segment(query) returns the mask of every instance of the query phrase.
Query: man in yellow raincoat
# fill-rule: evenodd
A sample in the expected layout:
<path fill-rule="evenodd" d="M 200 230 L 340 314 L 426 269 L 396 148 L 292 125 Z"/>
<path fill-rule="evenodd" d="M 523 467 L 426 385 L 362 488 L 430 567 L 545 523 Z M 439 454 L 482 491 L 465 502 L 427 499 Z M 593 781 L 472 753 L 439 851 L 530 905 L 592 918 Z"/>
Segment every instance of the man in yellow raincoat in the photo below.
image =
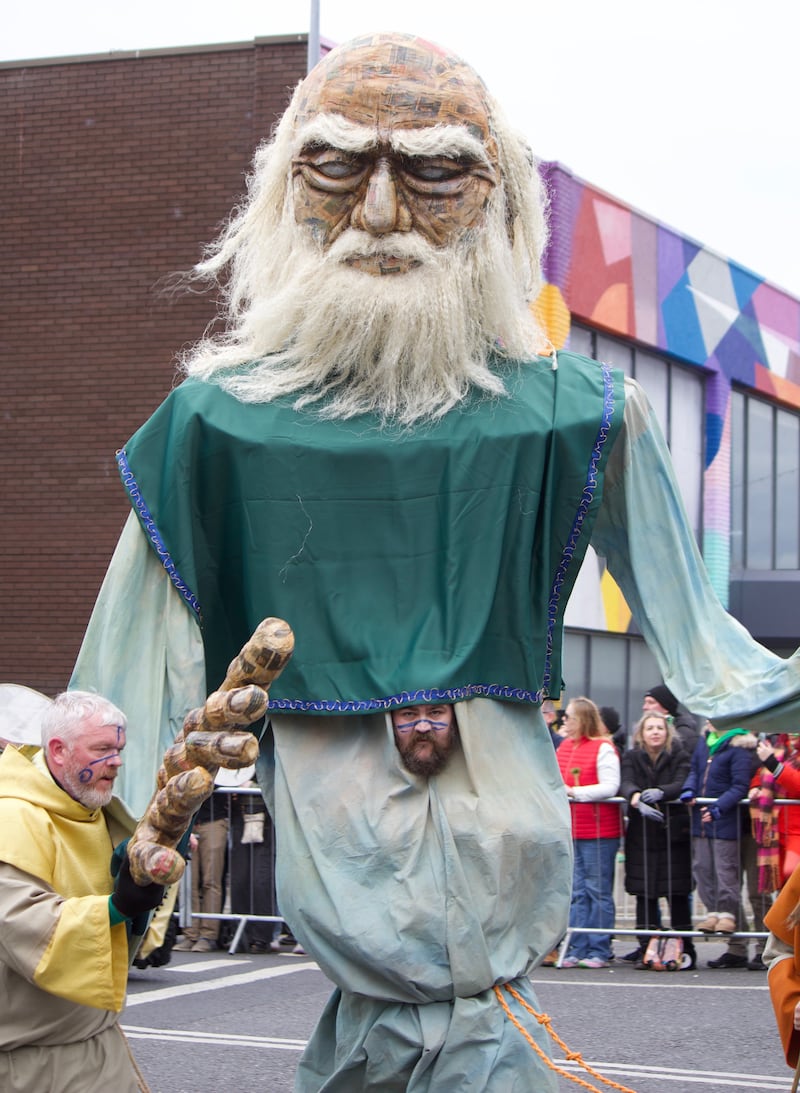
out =
<path fill-rule="evenodd" d="M 117 1020 L 124 1001 L 132 941 L 164 894 L 160 885 L 137 886 L 131 881 L 125 856 L 115 884 L 111 869 L 113 850 L 133 832 L 133 820 L 113 794 L 126 740 L 126 717 L 102 696 L 77 691 L 57 697 L 42 720 L 42 748 L 7 746 L 0 759 L 0 996 L 3 1000 L 0 1022 L 0 1089 L 7 1093 L 81 1089 L 81 1093 L 134 1093 L 147 1088 L 138 1073 Z"/>

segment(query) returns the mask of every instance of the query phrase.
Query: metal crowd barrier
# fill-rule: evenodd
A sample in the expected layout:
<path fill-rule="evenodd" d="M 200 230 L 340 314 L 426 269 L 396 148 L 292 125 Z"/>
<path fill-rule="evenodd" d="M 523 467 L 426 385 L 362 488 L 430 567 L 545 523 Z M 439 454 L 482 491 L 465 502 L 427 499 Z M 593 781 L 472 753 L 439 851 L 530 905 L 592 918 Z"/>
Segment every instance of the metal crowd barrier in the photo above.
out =
<path fill-rule="evenodd" d="M 235 925 L 226 949 L 231 955 L 237 951 L 248 922 L 269 922 L 277 925 L 284 922 L 277 907 L 274 884 L 275 844 L 273 825 L 265 807 L 266 818 L 264 833 L 270 863 L 268 872 L 270 883 L 268 894 L 269 913 L 257 913 L 254 909 L 257 893 L 251 889 L 249 907 L 232 906 L 232 868 L 241 857 L 242 846 L 233 854 L 235 835 L 239 833 L 239 824 L 234 822 L 234 809 L 240 797 L 253 796 L 263 805 L 260 790 L 255 787 L 216 787 L 215 794 L 227 796 L 227 810 L 228 828 L 223 909 L 215 914 L 192 908 L 192 860 L 190 855 L 185 873 L 180 883 L 178 921 L 180 926 L 186 928 L 194 919 L 210 919 Z M 615 922 L 613 927 L 591 927 L 569 926 L 560 947 L 559 961 L 567 949 L 572 933 L 609 934 L 618 938 L 628 937 L 637 938 L 641 935 L 655 932 L 653 928 L 627 927 L 621 924 L 636 915 L 618 913 L 619 897 L 613 892 L 615 907 Z M 709 935 L 699 930 L 683 931 L 659 928 L 658 934 L 669 937 L 694 937 L 723 939 L 740 938 L 750 940 L 767 937 L 767 932 L 738 930 L 726 935 Z M 622 887 L 620 866 L 624 863 L 625 836 L 621 836 L 615 871 L 615 887 Z M 254 876 L 254 858 L 265 844 L 246 844 L 249 857 L 248 865 L 250 876 Z M 615 796 L 592 804 L 617 804 L 623 812 L 623 829 L 627 800 Z M 775 806 L 799 807 L 800 800 L 779 798 L 774 801 Z M 669 809 L 689 809 L 683 802 L 661 802 L 661 807 Z M 753 916 L 752 895 L 748 892 L 743 902 L 742 914 L 747 914 L 747 903 Z M 693 918 L 700 917 L 702 905 L 694 892 L 692 898 L 695 903 Z M 718 798 L 696 798 L 697 805 L 714 804 Z M 740 822 L 738 835 L 740 869 L 742 857 L 742 826 Z M 743 871 L 738 879 L 741 892 L 745 878 Z M 742 800 L 739 807 L 748 808 L 750 801 Z M 623 891 L 623 898 L 636 899 Z M 587 802 L 569 802 L 573 805 Z"/>
<path fill-rule="evenodd" d="M 228 823 L 225 862 L 223 869 L 223 890 L 222 911 L 208 912 L 193 907 L 193 855 L 189 855 L 186 868 L 179 887 L 179 908 L 176 913 L 179 925 L 184 929 L 196 920 L 214 920 L 232 925 L 233 931 L 225 945 L 229 954 L 236 954 L 248 923 L 253 922 L 279 924 L 284 921 L 277 908 L 274 881 L 275 853 L 275 831 L 258 787 L 238 787 L 216 786 L 215 798 L 226 797 L 226 816 Z M 255 797 L 265 815 L 263 843 L 234 844 L 244 829 L 244 822 L 239 823 L 235 810 L 243 797 Z M 239 886 L 234 883 L 234 869 L 243 867 L 245 863 L 249 879 L 249 906 L 241 906 L 237 897 Z M 268 878 L 267 892 L 256 890 L 251 880 L 256 874 L 256 858 L 265 852 L 268 856 L 266 874 Z M 254 908 L 265 900 L 268 911 L 257 912 Z M 266 864 L 262 861 L 260 865 L 262 873 Z"/>
<path fill-rule="evenodd" d="M 572 933 L 610 935 L 614 938 L 632 937 L 638 940 L 642 936 L 657 933 L 659 937 L 695 937 L 725 941 L 736 939 L 751 941 L 768 938 L 768 931 L 757 929 L 711 934 L 698 930 L 676 930 L 660 927 L 623 927 L 620 922 L 636 915 L 625 915 L 621 920 L 618 910 L 619 898 L 612 892 L 615 908 L 615 921 L 613 926 L 597 927 L 568 926 L 565 936 L 558 946 L 558 965 L 566 953 Z M 764 917 L 776 893 L 751 893 L 746 884 L 746 872 L 742 864 L 742 846 L 745 838 L 752 839 L 752 835 L 746 835 L 740 821 L 737 834 L 739 868 L 740 918 L 749 916 L 755 921 Z M 620 840 L 615 871 L 614 886 L 624 887 L 625 814 L 628 806 L 625 798 L 615 797 L 593 802 L 570 801 L 571 806 L 582 804 L 617 804 L 623 813 L 623 834 Z M 695 891 L 693 876 L 691 898 L 693 905 L 693 920 L 701 919 L 711 908 L 704 908 Z M 800 803 L 799 799 L 775 798 L 772 806 L 798 807 Z M 679 801 L 664 802 L 660 802 L 661 809 L 681 809 L 690 811 L 690 806 Z M 697 806 L 715 804 L 719 798 L 697 797 L 694 802 Z M 749 799 L 739 801 L 739 808 L 749 810 L 751 803 Z M 690 832 L 689 852 L 692 859 L 694 834 Z M 761 908 L 752 907 L 754 898 L 763 902 Z M 659 897 L 659 908 L 665 898 Z M 624 893 L 626 898 L 637 898 Z M 645 819 L 645 836 L 648 829 Z M 749 815 L 745 821 L 749 825 Z"/>

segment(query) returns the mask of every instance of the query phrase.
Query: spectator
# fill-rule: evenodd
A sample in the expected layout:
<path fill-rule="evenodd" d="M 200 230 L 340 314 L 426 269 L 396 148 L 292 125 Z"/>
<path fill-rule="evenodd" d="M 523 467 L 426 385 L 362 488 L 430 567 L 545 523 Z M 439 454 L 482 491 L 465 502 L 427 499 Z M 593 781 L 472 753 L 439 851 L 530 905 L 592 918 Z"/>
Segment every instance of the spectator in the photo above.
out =
<path fill-rule="evenodd" d="M 625 752 L 627 745 L 627 735 L 624 727 L 622 726 L 619 713 L 614 707 L 606 706 L 601 706 L 599 710 L 602 723 L 608 736 L 612 741 L 620 756 Z"/>
<path fill-rule="evenodd" d="M 773 892 L 779 887 L 777 862 L 778 858 L 777 832 L 769 833 L 769 826 L 763 823 L 758 790 L 751 785 L 751 803 L 749 812 L 740 808 L 741 833 L 739 845 L 739 862 L 740 874 L 753 915 L 753 932 L 766 933 L 765 917 L 771 905 Z M 748 944 L 745 936 L 734 936 L 728 940 L 727 953 L 737 957 L 742 957 L 750 970 L 766 971 L 766 966 L 763 960 L 765 937 L 757 937 L 754 941 L 754 950 L 752 958 L 748 959 Z M 737 934 L 742 935 L 749 931 L 744 902 L 741 898 Z M 764 866 L 765 854 L 770 858 L 774 855 L 774 870 Z M 774 836 L 775 845 L 770 845 Z"/>
<path fill-rule="evenodd" d="M 706 722 L 704 732 L 693 753 L 689 775 L 681 793 L 681 800 L 692 806 L 693 870 L 699 895 L 707 910 L 705 917 L 696 925 L 702 933 L 731 935 L 735 932 L 741 916 L 741 879 L 740 850 L 741 832 L 740 801 L 747 796 L 751 778 L 752 757 L 757 741 L 754 735 L 738 727 L 718 734 L 711 722 Z M 710 968 L 735 968 L 747 966 L 747 954 L 735 951 L 724 952 L 719 958 L 707 961 Z M 697 797 L 714 799 L 709 803 L 697 805 Z"/>
<path fill-rule="evenodd" d="M 775 797 L 800 798 L 800 736 L 793 734 L 781 734 L 771 741 L 763 734 L 756 747 L 755 770 L 749 793 L 750 803 L 749 822 L 744 824 L 741 851 L 742 873 L 746 880 L 749 901 L 753 912 L 753 928 L 756 933 L 766 931 L 765 918 L 770 906 L 773 893 L 781 888 L 800 861 L 800 806 L 775 806 Z M 767 970 L 763 958 L 764 940 L 756 939 L 754 955 L 747 964 L 751 970 Z M 740 948 L 732 950 L 740 955 L 745 949 L 741 940 Z"/>
<path fill-rule="evenodd" d="M 659 713 L 651 713 L 643 716 L 637 724 L 631 749 L 622 758 L 620 794 L 629 801 L 628 821 L 625 839 L 625 890 L 636 897 L 636 929 L 653 930 L 661 928 L 659 899 L 666 896 L 670 909 L 670 923 L 673 930 L 688 931 L 692 929 L 690 895 L 693 887 L 689 819 L 682 806 L 669 807 L 665 802 L 676 801 L 681 792 L 690 767 L 690 757 L 683 749 L 669 717 Z M 635 961 L 637 967 L 644 967 L 643 959 L 648 937 L 640 935 L 638 948 L 623 959 Z M 693 968 L 696 963 L 696 950 L 690 937 L 682 944 Z"/>
<path fill-rule="evenodd" d="M 753 930 L 757 933 L 766 933 L 765 917 L 771 904 L 773 892 L 780 887 L 778 835 L 772 804 L 773 797 L 767 771 L 761 764 L 756 748 L 751 754 L 751 780 L 749 792 L 750 806 L 749 812 L 740 807 L 739 874 L 753 914 Z M 748 960 L 748 943 L 744 936 L 750 929 L 746 915 L 744 901 L 740 898 L 736 934 L 729 938 L 725 955 L 735 959 L 738 967 L 744 962 L 750 970 L 767 970 L 762 956 L 766 938 L 755 938 L 753 956 Z"/>
<path fill-rule="evenodd" d="M 573 885 L 569 921 L 570 927 L 613 928 L 615 920 L 613 893 L 615 863 L 622 829 L 619 804 L 599 803 L 617 794 L 620 781 L 620 764 L 617 750 L 604 734 L 598 707 L 587 697 L 578 697 L 568 702 L 565 717 L 568 735 L 556 753 L 567 794 L 571 801 L 574 860 Z M 611 949 L 611 934 L 593 934 L 573 931 L 561 967 L 601 968 L 608 965 L 613 956 Z"/>
<path fill-rule="evenodd" d="M 126 717 L 100 695 L 77 691 L 58 696 L 42 718 L 41 748 L 29 756 L 9 745 L 0 759 L 0 996 L 4 999 L 0 1021 L 0 1089 L 37 1093 L 47 1090 L 79 1090 L 83 1093 L 136 1093 L 147 1088 L 137 1071 L 117 1018 L 124 1005 L 129 963 L 147 926 L 149 912 L 161 902 L 165 889 L 156 885 L 138 886 L 132 882 L 125 853 L 115 883 L 111 871 L 112 852 L 133 832 L 134 822 L 113 794 L 126 740 Z"/>
<path fill-rule="evenodd" d="M 562 744 L 563 737 L 558 730 L 558 713 L 555 704 L 552 700 L 548 699 L 542 703 L 541 711 L 543 719 L 548 728 L 553 744 L 556 749 Z"/>
<path fill-rule="evenodd" d="M 642 706 L 642 713 L 657 712 L 670 716 L 673 720 L 674 726 L 684 749 L 690 757 L 693 753 L 699 737 L 699 728 L 697 719 L 690 713 L 680 708 L 677 698 L 665 685 L 661 684 L 648 689 L 645 694 Z"/>
<path fill-rule="evenodd" d="M 771 741 L 766 736 L 758 742 L 756 751 L 762 765 L 758 773 L 756 794 L 751 791 L 751 800 L 758 796 L 757 806 L 766 814 L 763 818 L 764 824 L 777 833 L 779 856 L 775 889 L 780 888 L 800 863 L 800 806 L 773 806 L 774 797 L 800 799 L 800 734 L 779 734 Z M 773 868 L 776 862 L 765 853 L 760 853 L 760 871 Z M 765 839 L 759 841 L 760 850 L 764 849 L 761 844 Z"/>
<path fill-rule="evenodd" d="M 229 857 L 230 909 L 233 914 L 268 916 L 275 915 L 274 874 L 274 836 L 273 827 L 260 794 L 237 792 L 257 787 L 253 777 L 255 768 L 251 766 L 240 770 L 224 772 L 222 784 L 237 789 L 229 796 L 230 832 Z M 240 939 L 241 945 L 252 954 L 269 953 L 273 940 L 277 935 L 278 922 L 248 920 Z"/>
<path fill-rule="evenodd" d="M 223 908 L 223 883 L 225 872 L 228 831 L 228 794 L 215 790 L 200 807 L 194 820 L 193 833 L 197 839 L 197 847 L 192 856 L 191 869 L 193 919 L 191 925 L 183 930 L 183 934 L 173 947 L 174 951 L 201 953 L 208 953 L 217 949 L 220 924 L 219 918 L 194 918 L 203 911 L 209 915 L 219 915 Z"/>

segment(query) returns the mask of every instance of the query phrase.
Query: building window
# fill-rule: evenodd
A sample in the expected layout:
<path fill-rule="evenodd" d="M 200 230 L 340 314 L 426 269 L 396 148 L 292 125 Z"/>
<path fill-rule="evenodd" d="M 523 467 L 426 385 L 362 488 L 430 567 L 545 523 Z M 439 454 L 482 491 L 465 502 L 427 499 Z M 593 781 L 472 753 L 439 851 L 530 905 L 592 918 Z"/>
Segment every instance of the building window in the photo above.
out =
<path fill-rule="evenodd" d="M 612 706 L 617 710 L 629 734 L 641 715 L 642 700 L 647 689 L 661 682 L 661 676 L 656 660 L 641 637 L 630 635 L 605 635 L 576 631 L 566 631 L 564 639 L 564 666 L 565 690 L 562 696 L 562 706 L 571 698 L 581 695 L 589 696 L 599 706 Z"/>
<path fill-rule="evenodd" d="M 735 389 L 731 402 L 731 566 L 733 570 L 800 570 L 800 415 Z"/>
<path fill-rule="evenodd" d="M 704 425 L 705 375 L 700 369 L 684 366 L 670 359 L 639 348 L 614 337 L 573 324 L 570 334 L 570 349 L 610 364 L 637 380 L 645 390 L 669 446 L 675 473 L 691 526 L 697 540 L 701 541 L 702 521 L 704 453 Z"/>

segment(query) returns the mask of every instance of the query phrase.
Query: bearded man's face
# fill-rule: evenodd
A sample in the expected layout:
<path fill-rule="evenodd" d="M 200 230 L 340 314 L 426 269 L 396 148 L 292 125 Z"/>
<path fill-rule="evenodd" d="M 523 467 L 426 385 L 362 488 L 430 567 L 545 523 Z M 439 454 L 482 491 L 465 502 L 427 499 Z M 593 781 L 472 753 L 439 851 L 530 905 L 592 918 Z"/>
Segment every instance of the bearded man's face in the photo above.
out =
<path fill-rule="evenodd" d="M 343 248 L 341 260 L 347 267 L 375 276 L 404 275 L 424 263 L 424 253 L 403 246 L 406 234 L 434 248 L 446 248 L 482 226 L 487 204 L 498 179 L 496 146 L 490 131 L 482 84 L 470 68 L 436 64 L 436 54 L 398 55 L 387 65 L 386 46 L 368 43 L 313 73 L 297 118 L 298 148 L 291 165 L 295 221 L 306 229 L 325 252 L 351 230 L 369 245 Z"/>
<path fill-rule="evenodd" d="M 69 795 L 88 809 L 93 810 L 109 804 L 113 795 L 115 781 L 122 763 L 122 752 L 126 743 L 126 733 L 122 726 L 106 724 L 102 715 L 95 714 L 85 719 L 79 730 L 63 737 L 54 737 L 47 747 L 47 759 L 48 765 L 55 778 Z"/>
<path fill-rule="evenodd" d="M 406 707 L 392 712 L 395 742 L 403 763 L 409 771 L 423 777 L 429 777 L 439 774 L 445 767 L 456 746 L 458 734 L 453 707 L 448 704 L 437 704 Z"/>

